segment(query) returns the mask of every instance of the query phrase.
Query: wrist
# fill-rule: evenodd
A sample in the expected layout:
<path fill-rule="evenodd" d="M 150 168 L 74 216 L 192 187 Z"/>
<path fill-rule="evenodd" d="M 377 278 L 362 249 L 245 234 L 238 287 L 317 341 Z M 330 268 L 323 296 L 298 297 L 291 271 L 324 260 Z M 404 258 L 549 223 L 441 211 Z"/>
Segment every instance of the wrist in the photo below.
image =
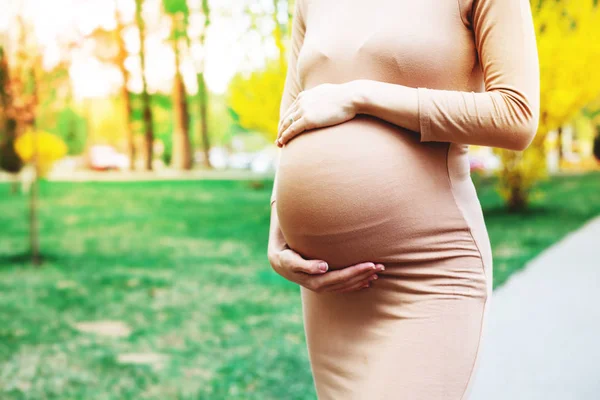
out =
<path fill-rule="evenodd" d="M 366 113 L 366 109 L 367 101 L 365 94 L 365 85 L 366 80 L 360 79 L 347 82 L 349 89 L 351 106 L 352 106 L 356 114 L 361 114 Z"/>
<path fill-rule="evenodd" d="M 283 250 L 289 248 L 285 242 L 277 237 L 270 240 L 268 244 L 267 257 L 273 266 L 279 266 L 280 260 L 280 255 Z"/>
<path fill-rule="evenodd" d="M 269 262 L 274 269 L 277 267 L 278 259 L 278 251 L 270 250 L 269 249 L 268 255 L 267 257 Z"/>

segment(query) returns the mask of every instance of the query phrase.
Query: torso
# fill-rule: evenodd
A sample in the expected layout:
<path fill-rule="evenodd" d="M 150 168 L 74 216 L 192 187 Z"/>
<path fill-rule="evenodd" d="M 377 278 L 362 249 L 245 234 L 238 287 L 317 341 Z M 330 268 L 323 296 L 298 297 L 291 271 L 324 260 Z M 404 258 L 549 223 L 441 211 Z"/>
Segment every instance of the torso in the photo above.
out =
<path fill-rule="evenodd" d="M 454 197 L 452 179 L 459 178 L 466 183 L 470 206 L 478 206 L 468 171 L 466 145 L 455 145 L 451 152 L 448 143 L 419 141 L 419 134 L 368 115 L 360 115 L 342 124 L 306 131 L 289 142 L 282 149 L 278 172 L 277 209 L 281 229 L 289 245 L 307 257 L 326 259 L 335 267 L 362 261 L 411 261 L 421 257 L 436 259 L 450 251 L 446 243 L 451 240 L 467 243 L 465 252 L 476 255 L 477 247 L 469 235 L 467 221 Z M 458 0 L 391 1 L 383 0 L 341 2 L 333 0 L 305 0 L 306 35 L 297 61 L 298 77 L 304 90 L 325 83 L 341 83 L 357 79 L 369 79 L 415 87 L 481 91 L 482 79 L 472 33 L 462 22 Z M 480 210 L 475 210 L 476 223 L 481 223 Z"/>

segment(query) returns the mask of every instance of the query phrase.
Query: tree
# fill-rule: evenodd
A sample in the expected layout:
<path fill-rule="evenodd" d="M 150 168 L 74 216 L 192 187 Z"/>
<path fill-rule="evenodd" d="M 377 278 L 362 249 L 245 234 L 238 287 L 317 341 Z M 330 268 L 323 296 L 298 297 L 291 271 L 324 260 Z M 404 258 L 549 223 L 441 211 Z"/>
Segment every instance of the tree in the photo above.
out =
<path fill-rule="evenodd" d="M 21 159 L 25 162 L 37 162 L 37 168 L 40 176 L 46 176 L 55 161 L 59 160 L 67 154 L 68 150 L 67 146 L 63 140 L 58 136 L 48 132 L 38 130 L 30 129 L 20 135 L 15 142 L 15 149 Z"/>
<path fill-rule="evenodd" d="M 208 0 L 202 0 L 201 9 L 198 13 L 202 18 L 203 21 L 202 28 L 196 40 L 196 48 L 200 54 L 196 56 L 196 74 L 198 90 L 197 95 L 197 101 L 200 118 L 200 132 L 202 140 L 202 147 L 204 155 L 204 165 L 208 168 L 212 168 L 209 156 L 210 147 L 208 117 L 208 92 L 204 76 L 205 63 L 204 50 L 206 43 L 206 33 L 211 22 L 210 16 L 211 12 Z"/>
<path fill-rule="evenodd" d="M 3 113 L 3 119 L 2 136 L 0 136 L 0 168 L 8 172 L 13 173 L 19 172 L 22 167 L 22 161 L 17 154 L 14 148 L 14 143 L 17 136 L 17 121 L 15 115 L 16 111 L 11 86 L 11 76 L 9 67 L 8 56 L 2 47 L 0 47 L 0 109 Z"/>
<path fill-rule="evenodd" d="M 75 155 L 84 152 L 86 141 L 85 122 L 83 116 L 78 113 L 74 95 L 73 82 L 70 75 L 70 69 L 73 63 L 73 52 L 83 48 L 84 34 L 78 30 L 73 30 L 71 35 L 57 40 L 56 45 L 60 52 L 60 56 L 52 67 L 45 68 L 41 76 L 44 89 L 40 91 L 39 107 L 36 116 L 36 125 L 40 128 L 59 135 L 66 143 L 68 147 L 68 154 Z"/>
<path fill-rule="evenodd" d="M 279 119 L 279 112 L 281 97 L 285 81 L 286 56 L 284 42 L 289 36 L 291 20 L 290 14 L 293 9 L 293 4 L 288 0 L 288 13 L 287 30 L 278 21 L 280 1 L 273 0 L 274 8 L 273 14 L 268 16 L 275 21 L 272 35 L 279 52 L 279 58 L 267 60 L 265 68 L 251 73 L 247 75 L 240 73 L 233 78 L 230 85 L 230 94 L 229 101 L 232 109 L 238 114 L 240 125 L 246 129 L 264 132 L 268 135 L 268 139 L 272 141 L 276 138 Z"/>
<path fill-rule="evenodd" d="M 274 141 L 276 137 L 279 118 L 279 110 L 284 81 L 280 67 L 279 60 L 268 60 L 264 69 L 251 72 L 248 76 L 238 73 L 231 79 L 228 101 L 232 109 L 238 116 L 240 126 L 248 130 L 254 130 L 265 133 L 270 141 Z"/>
<path fill-rule="evenodd" d="M 118 7 L 118 0 L 115 0 L 115 18 L 117 25 L 115 33 L 118 47 L 118 52 L 116 62 L 122 75 L 123 83 L 121 87 L 121 95 L 123 99 L 123 105 L 127 123 L 126 128 L 128 152 L 130 163 L 129 168 L 134 171 L 135 168 L 135 156 L 136 156 L 134 135 L 133 122 L 133 108 L 130 93 L 128 88 L 128 84 L 130 80 L 130 74 L 125 64 L 128 54 L 123 36 L 126 28 L 121 14 Z"/>
<path fill-rule="evenodd" d="M 499 173 L 499 189 L 510 210 L 526 209 L 530 195 L 535 183 L 546 176 L 547 135 L 549 131 L 559 128 L 573 118 L 581 108 L 598 96 L 600 92 L 600 77 L 595 74 L 588 74 L 589 70 L 600 57 L 600 46 L 589 45 L 589 39 L 600 36 L 600 13 L 596 4 L 592 0 L 580 1 L 553 1 L 534 2 L 533 11 L 540 63 L 541 97 L 540 124 L 537 134 L 529 148 L 522 152 L 499 149 L 494 150 L 501 158 L 503 166 Z"/>
<path fill-rule="evenodd" d="M 154 135 L 153 116 L 150 102 L 151 100 L 148 92 L 146 62 L 146 52 L 145 47 L 146 29 L 142 11 L 143 11 L 144 0 L 135 0 L 136 4 L 136 23 L 138 30 L 140 49 L 139 53 L 141 66 L 142 86 L 141 100 L 142 102 L 142 112 L 145 132 L 144 153 L 144 169 L 149 171 L 153 169 L 152 165 L 153 157 L 153 147 Z"/>
<path fill-rule="evenodd" d="M 38 137 L 35 131 L 36 117 L 39 95 L 39 84 L 42 71 L 42 57 L 36 42 L 32 42 L 31 26 L 25 22 L 22 16 L 18 15 L 16 19 L 18 30 L 18 34 L 15 44 L 15 50 L 11 57 L 12 65 L 6 63 L 6 77 L 10 78 L 5 82 L 6 88 L 2 91 L 10 94 L 2 101 L 8 106 L 7 111 L 14 124 L 14 137 L 13 146 L 18 143 L 20 136 L 29 130 L 33 130 L 31 137 L 31 152 L 28 160 L 33 166 L 34 175 L 29 194 L 30 249 L 34 266 L 40 264 L 37 211 L 39 207 L 38 190 L 38 179 L 40 170 Z M 18 147 L 14 150 L 18 153 Z"/>
<path fill-rule="evenodd" d="M 189 133 L 189 113 L 188 108 L 187 93 L 181 70 L 181 66 L 182 52 L 187 41 L 187 30 L 189 11 L 186 0 L 163 0 L 163 7 L 166 14 L 170 16 L 171 22 L 171 31 L 170 40 L 175 58 L 175 75 L 173 85 L 173 114 L 174 119 L 173 138 L 173 147 L 172 166 L 177 169 L 191 169 L 192 165 L 192 154 Z"/>

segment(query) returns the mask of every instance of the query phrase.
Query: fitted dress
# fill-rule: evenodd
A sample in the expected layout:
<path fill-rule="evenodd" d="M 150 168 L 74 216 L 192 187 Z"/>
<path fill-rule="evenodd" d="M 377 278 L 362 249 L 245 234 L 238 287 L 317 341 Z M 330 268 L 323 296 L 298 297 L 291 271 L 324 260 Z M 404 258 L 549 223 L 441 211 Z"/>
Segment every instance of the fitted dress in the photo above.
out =
<path fill-rule="evenodd" d="M 292 24 L 291 50 L 280 110 L 281 118 L 300 92 L 324 83 L 343 83 L 361 78 L 412 87 L 418 92 L 419 131 L 412 131 L 368 114 L 360 114 L 345 123 L 308 130 L 289 141 L 281 150 L 271 198 L 286 244 L 307 259 L 327 260 L 331 270 L 369 261 L 386 265 L 369 289 L 344 293 L 316 292 L 300 287 L 307 348 L 316 392 L 320 400 L 451 400 L 468 399 L 479 361 L 492 291 L 492 251 L 481 208 L 470 174 L 468 146 L 477 145 L 522 150 L 533 140 L 539 119 L 539 64 L 531 9 L 528 0 L 296 0 Z"/>

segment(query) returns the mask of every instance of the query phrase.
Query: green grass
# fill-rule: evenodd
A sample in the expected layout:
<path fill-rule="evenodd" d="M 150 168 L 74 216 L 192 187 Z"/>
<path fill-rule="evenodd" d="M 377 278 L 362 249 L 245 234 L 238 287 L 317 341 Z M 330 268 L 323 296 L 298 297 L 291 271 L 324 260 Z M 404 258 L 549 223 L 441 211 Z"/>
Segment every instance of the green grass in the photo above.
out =
<path fill-rule="evenodd" d="M 0 186 L 0 399 L 315 399 L 305 345 L 298 287 L 275 274 L 267 263 L 266 248 L 269 227 L 271 182 L 255 187 L 249 182 L 204 181 L 194 182 L 112 183 L 41 183 L 41 246 L 45 264 L 38 270 L 27 261 L 27 199 L 21 195 L 11 195 L 9 184 Z M 484 180 L 478 188 L 494 250 L 495 287 L 549 245 L 600 212 L 600 173 L 554 179 L 540 185 L 546 196 L 536 201 L 528 213 L 506 214 L 490 180 Z M 129 335 L 112 337 L 78 331 L 76 323 L 106 320 L 123 322 L 132 329 Z M 120 356 L 136 352 L 157 358 L 142 364 L 120 362 Z"/>
<path fill-rule="evenodd" d="M 600 215 L 600 173 L 594 172 L 580 175 L 566 176 L 554 176 L 538 185 L 531 205 L 526 211 L 513 213 L 507 212 L 500 197 L 496 193 L 493 180 L 489 179 L 482 180 L 477 186 L 478 195 L 484 211 L 484 217 L 492 245 L 494 265 L 494 288 L 500 286 L 515 272 L 523 268 L 526 262 L 532 259 L 542 251 L 594 217 Z"/>

